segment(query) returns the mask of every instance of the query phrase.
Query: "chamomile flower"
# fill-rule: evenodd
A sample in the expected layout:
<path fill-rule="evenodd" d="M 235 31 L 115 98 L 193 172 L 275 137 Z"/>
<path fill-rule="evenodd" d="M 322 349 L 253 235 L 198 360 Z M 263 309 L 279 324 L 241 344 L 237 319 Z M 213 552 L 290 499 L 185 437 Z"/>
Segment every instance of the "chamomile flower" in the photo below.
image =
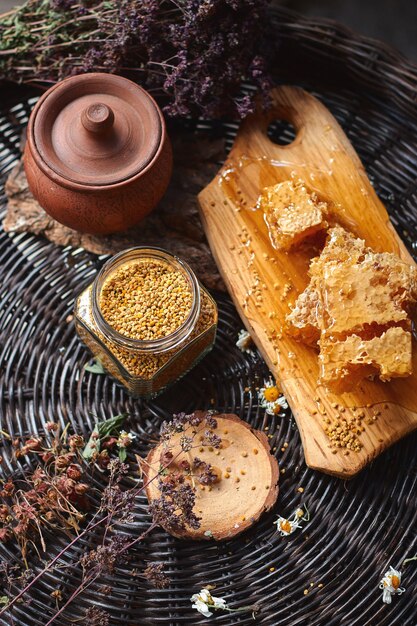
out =
<path fill-rule="evenodd" d="M 237 342 L 236 341 L 236 345 L 241 351 L 250 354 L 254 354 L 252 349 L 253 345 L 253 341 L 250 334 L 245 330 L 243 329 L 239 331 Z"/>
<path fill-rule="evenodd" d="M 258 395 L 260 406 L 266 409 L 266 413 L 270 415 L 277 415 L 283 409 L 289 408 L 285 398 L 281 393 L 279 388 L 276 383 L 270 378 L 269 380 L 264 382 L 264 386 L 259 390 Z"/>
<path fill-rule="evenodd" d="M 275 522 L 273 522 L 277 527 L 277 532 L 280 532 L 281 536 L 287 536 L 291 534 L 296 530 L 301 527 L 301 521 L 309 521 L 310 517 L 309 513 L 306 507 L 304 506 L 297 509 L 291 517 L 287 519 L 279 516 Z"/>
<path fill-rule="evenodd" d="M 211 595 L 210 589 L 204 587 L 199 593 L 191 596 L 192 608 L 196 609 L 200 613 L 207 618 L 213 615 L 213 610 L 221 610 L 233 613 L 251 611 L 255 620 L 254 614 L 259 610 L 259 605 L 252 605 L 235 608 L 231 608 L 223 598 L 219 598 Z M 210 588 L 214 587 L 209 586 Z"/>
<path fill-rule="evenodd" d="M 136 434 L 129 432 L 128 434 L 126 431 L 122 430 L 119 435 L 118 439 L 117 440 L 117 446 L 120 448 L 125 448 L 131 445 L 132 441 L 136 438 Z"/>
<path fill-rule="evenodd" d="M 384 575 L 384 576 L 380 582 L 379 587 L 383 591 L 382 598 L 383 602 L 389 604 L 392 602 L 392 596 L 397 594 L 400 595 L 406 590 L 401 586 L 401 572 L 397 570 L 396 571 L 391 565 L 389 569 Z"/>
<path fill-rule="evenodd" d="M 288 519 L 279 516 L 277 520 L 273 523 L 277 525 L 277 530 L 280 532 L 281 536 L 287 536 L 293 533 L 296 529 L 300 527 L 301 525 L 298 519 L 294 518 Z"/>
<path fill-rule="evenodd" d="M 205 617 L 210 617 L 214 614 L 210 611 L 219 609 L 223 610 L 227 609 L 227 602 L 223 599 L 212 596 L 209 590 L 204 587 L 198 594 L 194 594 L 191 598 L 192 606 L 195 609 Z"/>

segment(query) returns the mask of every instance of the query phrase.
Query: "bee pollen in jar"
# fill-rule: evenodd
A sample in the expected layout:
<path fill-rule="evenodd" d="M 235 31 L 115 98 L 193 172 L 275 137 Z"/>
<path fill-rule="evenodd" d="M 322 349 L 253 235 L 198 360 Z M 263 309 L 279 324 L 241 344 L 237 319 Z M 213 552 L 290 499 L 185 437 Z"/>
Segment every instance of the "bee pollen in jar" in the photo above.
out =
<path fill-rule="evenodd" d="M 199 283 L 191 269 L 178 258 L 163 250 L 152 248 L 133 248 L 117 255 L 107 262 L 93 283 L 77 299 L 75 308 L 76 328 L 81 339 L 101 361 L 104 367 L 135 396 L 155 396 L 192 368 L 211 348 L 214 342 L 217 324 L 217 307 L 211 296 Z"/>

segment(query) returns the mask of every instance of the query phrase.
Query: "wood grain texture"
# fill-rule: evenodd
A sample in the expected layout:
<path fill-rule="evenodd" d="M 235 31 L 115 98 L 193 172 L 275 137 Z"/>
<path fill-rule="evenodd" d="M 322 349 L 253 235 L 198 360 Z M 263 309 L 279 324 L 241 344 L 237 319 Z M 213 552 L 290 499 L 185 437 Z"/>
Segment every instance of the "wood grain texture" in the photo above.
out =
<path fill-rule="evenodd" d="M 417 427 L 417 355 L 413 349 L 413 376 L 384 383 L 366 380 L 354 392 L 337 396 L 318 384 L 318 363 L 316 350 L 295 341 L 284 332 L 285 317 L 298 295 L 308 284 L 308 266 L 314 251 L 279 252 L 272 247 L 262 213 L 253 209 L 262 188 L 295 177 L 303 179 L 308 187 L 329 203 L 339 222 L 360 237 L 377 252 L 394 252 L 409 263 L 413 261 L 389 220 L 385 207 L 378 198 L 354 149 L 331 113 L 316 99 L 299 88 L 284 86 L 275 89 L 272 94 L 273 105 L 267 113 L 258 112 L 249 117 L 242 125 L 228 159 L 217 176 L 199 195 L 200 210 L 206 233 L 219 268 L 245 324 L 275 377 L 280 381 L 300 430 L 306 462 L 310 467 L 344 478 L 352 477 L 387 447 Z M 332 448 L 325 428 L 342 425 L 344 420 L 358 424 L 361 431 L 357 436 L 362 448 L 357 452 L 341 448 Z M 297 135 L 291 144 L 284 146 L 273 143 L 267 136 L 268 125 L 275 119 L 283 119 L 293 123 Z"/>
<path fill-rule="evenodd" d="M 276 459 L 271 453 L 269 441 L 264 432 L 250 428 L 249 424 L 233 414 L 220 414 L 215 416 L 218 428 L 214 431 L 221 439 L 221 447 L 217 450 L 210 446 L 204 446 L 191 453 L 182 452 L 180 441 L 182 433 L 176 433 L 170 439 L 170 450 L 176 460 L 172 462 L 171 471 L 178 471 L 179 463 L 183 460 L 189 461 L 197 457 L 210 464 L 220 477 L 219 481 L 208 487 L 201 488 L 197 480 L 196 499 L 194 511 L 200 519 L 199 529 L 185 528 L 176 532 L 169 528 L 165 529 L 176 536 L 204 540 L 212 539 L 219 540 L 229 539 L 239 534 L 254 524 L 264 512 L 269 511 L 277 501 L 279 471 Z M 160 443 L 150 451 L 142 468 L 145 476 L 146 492 L 149 502 L 161 496 L 157 482 L 153 480 L 160 467 L 160 455 L 167 448 Z M 197 438 L 205 434 L 207 428 L 204 421 L 196 428 Z"/>

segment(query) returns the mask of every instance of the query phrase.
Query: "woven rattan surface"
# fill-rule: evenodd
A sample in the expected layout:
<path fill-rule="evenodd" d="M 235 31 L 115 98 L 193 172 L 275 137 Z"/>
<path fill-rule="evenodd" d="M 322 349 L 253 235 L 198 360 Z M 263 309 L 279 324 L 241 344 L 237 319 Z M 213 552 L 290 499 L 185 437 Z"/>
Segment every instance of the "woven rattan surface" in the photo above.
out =
<path fill-rule="evenodd" d="M 241 323 L 228 297 L 219 296 L 220 320 L 218 337 L 214 351 L 170 391 L 151 402 L 132 401 L 110 378 L 83 371 L 90 355 L 77 339 L 72 322 L 68 322 L 75 295 L 92 280 L 103 260 L 80 250 L 59 248 L 31 235 L 8 236 L 0 232 L 0 402 L 1 428 L 15 435 L 42 432 L 44 424 L 52 418 L 88 434 L 96 414 L 100 419 L 126 410 L 131 416 L 128 426 L 138 434 L 136 452 L 145 453 L 162 419 L 177 411 L 213 406 L 222 411 L 234 412 L 258 428 L 267 428 L 281 467 L 280 494 L 277 507 L 243 536 L 220 544 L 177 541 L 162 531 L 154 531 L 132 555 L 132 560 L 104 582 L 113 586 L 112 595 L 99 597 L 95 588 L 87 591 L 57 624 L 68 625 L 83 616 L 85 608 L 95 603 L 109 611 L 112 625 L 160 625 L 203 624 L 207 620 L 192 610 L 189 597 L 205 583 L 217 584 L 216 592 L 235 606 L 260 602 L 260 610 L 254 623 L 251 613 L 215 615 L 212 622 L 228 625 L 257 623 L 272 626 L 416 626 L 417 567 L 411 564 L 402 571 L 406 592 L 389 606 L 382 604 L 378 583 L 388 565 L 400 566 L 404 558 L 417 554 L 416 520 L 417 436 L 413 435 L 396 445 L 349 483 L 310 471 L 304 464 L 299 435 L 290 414 L 271 419 L 258 407 L 256 388 L 268 373 L 260 357 L 243 354 L 234 346 Z M 303 85 L 324 101 L 339 120 L 363 160 L 371 180 L 412 252 L 417 244 L 417 69 L 385 46 L 355 36 L 330 22 L 308 20 L 279 9 L 274 14 L 271 29 L 280 44 L 276 52 L 277 79 Z M 43 626 L 55 608 L 49 593 L 58 587 L 67 598 L 77 585 L 78 571 L 70 566 L 58 574 L 46 574 L 30 594 L 30 600 L 18 605 L 11 617 L 0 618 L 1 626 Z M 19 140 L 33 101 L 20 93 L 8 93 L 18 103 L 3 108 L 0 119 L 0 170 L 3 181 L 19 156 Z M 164 561 L 172 580 L 170 589 L 156 590 L 128 573 L 148 560 Z M 304 501 L 312 516 L 301 532 L 281 538 L 272 523 L 278 514 L 289 515 Z M 144 498 L 138 498 L 130 533 L 139 534 L 149 521 Z M 236 124 L 199 124 L 202 132 L 220 132 L 231 142 Z M 64 545 L 65 537 L 48 537 L 51 557 Z M 16 471 L 4 441 L 4 473 Z M 13 563 L 17 556 L 10 547 L 0 547 L 1 558 Z M 73 551 L 64 556 L 61 564 L 69 564 L 80 553 Z M 92 535 L 77 550 L 85 550 L 95 542 Z"/>

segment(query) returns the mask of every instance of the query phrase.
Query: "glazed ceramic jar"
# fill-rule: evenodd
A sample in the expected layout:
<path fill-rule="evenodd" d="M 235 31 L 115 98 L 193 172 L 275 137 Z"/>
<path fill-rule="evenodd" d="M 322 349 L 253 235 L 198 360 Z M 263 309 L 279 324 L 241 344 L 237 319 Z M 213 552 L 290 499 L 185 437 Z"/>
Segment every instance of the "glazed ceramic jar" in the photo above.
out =
<path fill-rule="evenodd" d="M 216 303 L 200 283 L 189 266 L 177 257 L 159 248 L 136 247 L 117 254 L 106 263 L 92 284 L 81 293 L 75 304 L 75 325 L 80 338 L 113 377 L 123 384 L 133 397 L 153 397 L 183 376 L 210 351 L 215 340 L 218 316 Z"/>
<path fill-rule="evenodd" d="M 78 231 L 96 234 L 106 234 L 124 230 L 138 223 L 154 208 L 166 190 L 172 172 L 172 153 L 162 114 L 152 97 L 138 85 L 120 76 L 102 73 L 91 73 L 68 78 L 52 87 L 39 99 L 30 117 L 24 157 L 24 164 L 30 190 L 46 212 L 59 222 Z"/>

